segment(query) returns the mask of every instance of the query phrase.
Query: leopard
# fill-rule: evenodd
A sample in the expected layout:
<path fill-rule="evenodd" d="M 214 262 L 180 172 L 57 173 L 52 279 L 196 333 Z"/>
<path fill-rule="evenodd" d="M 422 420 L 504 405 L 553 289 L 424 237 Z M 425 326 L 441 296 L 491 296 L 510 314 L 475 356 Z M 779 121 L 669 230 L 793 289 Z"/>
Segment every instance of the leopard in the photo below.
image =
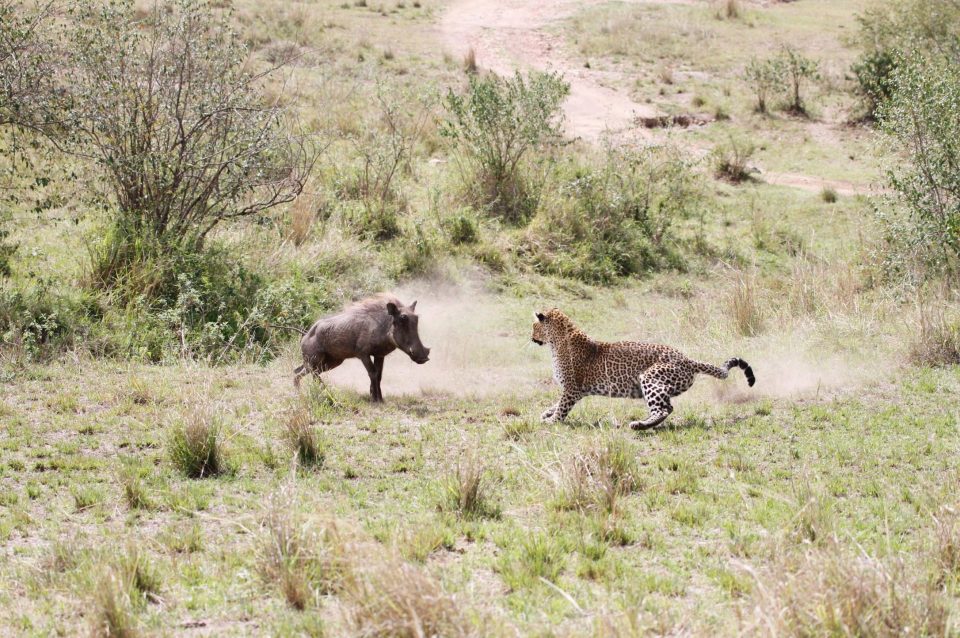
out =
<path fill-rule="evenodd" d="M 750 388 L 756 381 L 751 365 L 737 356 L 718 366 L 690 359 L 676 348 L 666 345 L 633 341 L 605 342 L 592 339 L 558 308 L 535 313 L 532 341 L 539 345 L 549 345 L 552 354 L 553 376 L 562 389 L 560 400 L 540 415 L 544 422 L 562 422 L 581 399 L 589 395 L 646 400 L 649 413 L 646 419 L 629 422 L 633 430 L 647 430 L 661 425 L 674 410 L 670 400 L 690 389 L 697 374 L 704 374 L 725 380 L 733 368 L 742 369 Z"/>

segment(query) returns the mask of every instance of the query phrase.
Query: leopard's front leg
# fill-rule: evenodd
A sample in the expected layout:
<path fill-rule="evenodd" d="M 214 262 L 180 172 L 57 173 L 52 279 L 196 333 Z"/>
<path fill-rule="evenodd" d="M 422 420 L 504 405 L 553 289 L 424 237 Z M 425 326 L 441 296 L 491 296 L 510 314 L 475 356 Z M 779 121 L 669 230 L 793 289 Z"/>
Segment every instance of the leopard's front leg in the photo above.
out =
<path fill-rule="evenodd" d="M 550 423 L 563 421 L 578 401 L 582 398 L 583 394 L 579 392 L 575 392 L 564 390 L 559 402 L 553 407 L 546 411 L 542 417 L 543 421 Z"/>
<path fill-rule="evenodd" d="M 559 404 L 555 404 L 549 408 L 541 414 L 541 420 L 544 421 L 548 420 L 555 413 L 559 406 Z"/>

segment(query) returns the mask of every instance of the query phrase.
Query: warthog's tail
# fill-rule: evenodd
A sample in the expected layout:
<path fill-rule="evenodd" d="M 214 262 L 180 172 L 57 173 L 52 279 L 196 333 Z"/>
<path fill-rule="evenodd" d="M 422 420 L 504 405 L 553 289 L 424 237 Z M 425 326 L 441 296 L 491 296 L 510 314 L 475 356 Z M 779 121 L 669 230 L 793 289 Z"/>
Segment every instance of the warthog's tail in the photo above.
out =
<path fill-rule="evenodd" d="M 294 383 L 295 387 L 299 388 L 300 382 L 303 376 L 305 376 L 310 373 L 305 364 L 302 364 L 294 370 Z"/>
<path fill-rule="evenodd" d="M 751 366 L 743 360 L 738 358 L 731 358 L 725 363 L 723 367 L 719 367 L 709 364 L 698 362 L 695 363 L 697 372 L 704 373 L 722 379 L 726 379 L 730 370 L 737 367 L 743 370 L 749 386 L 753 386 L 756 380 Z"/>

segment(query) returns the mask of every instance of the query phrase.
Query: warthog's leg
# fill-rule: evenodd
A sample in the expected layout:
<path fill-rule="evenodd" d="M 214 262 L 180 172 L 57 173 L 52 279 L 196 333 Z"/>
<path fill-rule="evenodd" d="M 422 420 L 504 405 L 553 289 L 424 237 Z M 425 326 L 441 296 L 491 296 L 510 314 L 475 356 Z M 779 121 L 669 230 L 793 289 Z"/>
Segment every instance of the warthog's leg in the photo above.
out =
<path fill-rule="evenodd" d="M 366 369 L 370 380 L 370 391 L 373 402 L 380 402 L 382 401 L 376 367 L 372 357 L 361 355 L 359 358 Z"/>
<path fill-rule="evenodd" d="M 383 398 L 381 387 L 382 376 L 383 372 L 384 360 L 384 356 L 375 356 L 373 360 L 376 373 L 376 379 L 377 393 L 382 402 Z"/>

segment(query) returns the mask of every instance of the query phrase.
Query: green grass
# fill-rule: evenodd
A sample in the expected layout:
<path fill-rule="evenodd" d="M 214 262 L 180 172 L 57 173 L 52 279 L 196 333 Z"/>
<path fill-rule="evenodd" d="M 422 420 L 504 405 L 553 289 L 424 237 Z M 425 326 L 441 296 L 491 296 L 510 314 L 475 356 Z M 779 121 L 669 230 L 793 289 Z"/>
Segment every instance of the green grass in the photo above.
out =
<path fill-rule="evenodd" d="M 766 570 L 772 549 L 836 543 L 872 554 L 924 561 L 940 505 L 956 502 L 950 491 L 959 439 L 955 409 L 932 396 L 946 396 L 960 389 L 960 369 L 906 371 L 836 399 L 798 403 L 777 396 L 746 404 L 680 399 L 674 427 L 654 433 L 616 435 L 608 447 L 597 448 L 597 432 L 611 417 L 622 423 L 641 407 L 631 402 L 593 399 L 577 409 L 567 424 L 539 426 L 520 439 L 507 438 L 495 423 L 505 401 L 500 394 L 470 399 L 451 391 L 391 396 L 386 378 L 387 404 L 374 406 L 352 390 L 339 390 L 351 406 L 328 414 L 326 463 L 312 472 L 295 474 L 298 495 L 285 506 L 307 516 L 322 512 L 369 530 L 390 547 L 392 543 L 469 604 L 476 590 L 511 592 L 482 603 L 486 613 L 528 629 L 570 623 L 568 594 L 583 609 L 627 610 L 628 601 L 645 598 L 651 612 L 672 615 L 695 604 L 698 622 L 735 632 L 737 603 L 751 587 L 742 563 Z M 116 524 L 138 539 L 140 555 L 162 574 L 163 608 L 129 606 L 139 626 L 149 630 L 200 616 L 211 622 L 235 623 L 238 615 L 255 620 L 261 630 L 299 622 L 295 608 L 283 605 L 281 589 L 250 587 L 260 551 L 249 535 L 279 481 L 292 480 L 287 464 L 265 465 L 258 453 L 264 444 L 284 445 L 270 419 L 278 403 L 296 403 L 286 362 L 261 368 L 138 367 L 137 375 L 167 387 L 203 385 L 225 376 L 245 382 L 227 385 L 218 395 L 226 429 L 246 432 L 230 442 L 237 468 L 225 481 L 195 483 L 168 463 L 155 423 L 189 417 L 189 408 L 177 403 L 128 405 L 111 390 L 127 376 L 129 367 L 91 361 L 85 383 L 74 390 L 80 402 L 102 405 L 102 414 L 75 416 L 43 405 L 28 416 L 33 436 L 19 438 L 12 452 L 19 458 L 60 459 L 45 441 L 78 418 L 104 425 L 86 436 L 76 453 L 89 461 L 3 473 L 3 490 L 21 497 L 0 507 L 0 529 L 21 548 L 2 568 L 3 583 L 25 577 L 44 561 L 48 546 L 80 533 L 83 547 L 96 548 L 111 538 Z M 555 510 L 548 506 L 555 493 L 547 474 L 556 463 L 592 449 L 606 450 L 615 474 L 635 476 L 637 490 L 621 493 L 612 519 L 603 509 Z M 49 598 L 42 589 L 0 589 L 5 604 L 0 623 L 38 634 L 76 626 L 84 592 L 78 580 L 85 567 L 65 565 L 48 574 L 64 594 Z M 496 459 L 498 518 L 459 519 L 437 511 L 433 487 L 450 482 L 449 452 L 466 439 L 477 458 Z M 152 506 L 136 508 L 136 517 L 115 521 L 96 512 L 132 506 L 126 483 L 115 480 L 131 467 L 107 451 L 119 448 L 139 457 L 136 473 Z M 69 367 L 43 366 L 42 380 L 17 382 L 10 397 L 18 405 L 64 385 L 73 375 Z M 509 404 L 522 406 L 520 418 L 531 421 L 552 396 L 534 384 L 512 389 Z M 424 460 L 397 474 L 393 465 L 413 452 Z M 534 381 L 550 372 L 538 356 L 528 366 Z M 337 625 L 332 607 L 322 603 L 320 616 Z M 230 625 L 239 633 L 254 632 L 242 622 Z"/>

